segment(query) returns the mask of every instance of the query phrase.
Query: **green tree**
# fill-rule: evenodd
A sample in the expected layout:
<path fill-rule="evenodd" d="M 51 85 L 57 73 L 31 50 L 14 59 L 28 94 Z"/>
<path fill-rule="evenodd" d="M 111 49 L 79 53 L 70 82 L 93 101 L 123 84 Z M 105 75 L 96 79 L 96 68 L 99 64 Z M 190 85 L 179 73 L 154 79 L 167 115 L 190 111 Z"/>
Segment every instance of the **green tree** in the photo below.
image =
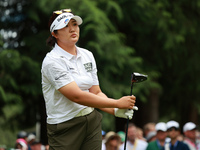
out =
<path fill-rule="evenodd" d="M 153 104 L 155 106 L 159 106 L 160 115 L 154 118 L 152 116 L 156 115 L 153 110 L 149 109 L 149 105 L 143 111 L 144 113 L 149 114 L 146 118 L 151 118 L 145 121 L 158 121 L 159 118 L 167 121 L 170 119 L 174 119 L 178 121 L 182 124 L 187 121 L 193 121 L 198 124 L 199 112 L 197 111 L 200 105 L 198 101 L 199 97 L 199 72 L 200 70 L 198 66 L 199 50 L 199 30 L 198 26 L 200 22 L 196 17 L 200 15 L 199 8 L 199 1 L 194 0 L 189 3 L 185 0 L 179 1 L 156 1 L 152 0 L 148 1 L 132 1 L 124 0 L 119 2 L 123 10 L 124 17 L 122 22 L 126 22 L 126 24 L 119 24 L 119 30 L 126 34 L 128 38 L 127 44 L 134 47 L 137 55 L 143 58 L 144 62 L 143 68 L 146 70 L 154 70 L 159 74 L 154 80 L 160 84 L 162 88 L 155 89 L 149 93 L 153 96 L 152 100 L 150 96 L 148 104 Z"/>
<path fill-rule="evenodd" d="M 14 146 L 16 138 L 16 134 L 19 130 L 23 130 L 34 126 L 37 120 L 36 115 L 39 111 L 38 105 L 42 92 L 41 93 L 40 74 L 40 62 L 37 62 L 35 58 L 36 54 L 34 51 L 30 51 L 31 47 L 27 47 L 24 37 L 27 38 L 27 34 L 33 34 L 34 30 L 30 30 L 30 29 L 34 29 L 34 23 L 29 23 L 30 19 L 27 19 L 27 15 L 24 11 L 27 6 L 29 6 L 28 1 L 13 1 L 9 3 L 8 1 L 2 1 L 0 4 L 0 8 L 1 14 L 0 19 L 1 23 L 0 26 L 1 28 L 0 33 L 2 37 L 0 41 L 1 45 L 0 50 L 0 108 L 1 115 L 0 116 L 0 122 L 2 139 L 0 144 L 5 144 L 8 146 Z M 26 32 L 28 27 L 30 32 Z"/>

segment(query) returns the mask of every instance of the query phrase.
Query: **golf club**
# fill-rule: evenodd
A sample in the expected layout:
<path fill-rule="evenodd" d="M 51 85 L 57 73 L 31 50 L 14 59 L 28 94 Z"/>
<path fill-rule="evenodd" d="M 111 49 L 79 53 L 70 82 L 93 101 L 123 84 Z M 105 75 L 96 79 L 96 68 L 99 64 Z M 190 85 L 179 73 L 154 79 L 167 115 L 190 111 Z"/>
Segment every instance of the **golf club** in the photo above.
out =
<path fill-rule="evenodd" d="M 130 97 L 132 94 L 133 84 L 136 83 L 142 82 L 148 79 L 146 78 L 149 76 L 146 75 L 134 72 L 131 74 L 131 88 Z M 127 124 L 125 138 L 124 146 L 124 150 L 126 150 L 127 135 L 128 130 L 129 118 L 127 118 Z M 136 111 L 138 108 L 135 108 Z M 136 107 L 135 105 L 134 107 Z"/>

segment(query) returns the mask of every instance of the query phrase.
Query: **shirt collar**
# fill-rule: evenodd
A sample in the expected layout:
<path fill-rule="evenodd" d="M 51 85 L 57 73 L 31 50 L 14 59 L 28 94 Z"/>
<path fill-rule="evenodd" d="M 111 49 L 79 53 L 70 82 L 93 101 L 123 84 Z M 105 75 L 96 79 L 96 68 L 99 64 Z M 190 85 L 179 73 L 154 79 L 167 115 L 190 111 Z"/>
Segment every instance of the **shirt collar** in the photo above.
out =
<path fill-rule="evenodd" d="M 165 146 L 161 146 L 160 142 L 157 138 L 156 140 L 157 146 L 158 146 L 160 150 L 161 149 Z M 166 142 L 165 141 L 165 143 L 166 143 Z"/>
<path fill-rule="evenodd" d="M 76 56 L 69 53 L 56 44 L 55 45 L 54 49 L 59 56 L 63 56 L 69 60 L 74 58 L 75 57 L 79 58 L 80 57 L 81 57 L 79 48 L 76 46 L 77 54 Z"/>
<path fill-rule="evenodd" d="M 179 141 L 176 141 L 174 145 L 173 146 L 176 147 L 177 146 Z M 172 145 L 170 142 L 170 148 Z"/>

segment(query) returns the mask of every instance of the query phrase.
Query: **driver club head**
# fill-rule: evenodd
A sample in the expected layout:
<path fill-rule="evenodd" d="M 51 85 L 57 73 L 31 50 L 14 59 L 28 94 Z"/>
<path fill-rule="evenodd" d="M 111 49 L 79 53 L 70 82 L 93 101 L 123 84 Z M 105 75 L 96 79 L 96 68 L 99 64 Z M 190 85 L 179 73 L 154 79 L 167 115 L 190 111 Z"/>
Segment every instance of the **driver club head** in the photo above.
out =
<path fill-rule="evenodd" d="M 146 75 L 134 72 L 133 71 L 131 78 L 131 82 L 134 83 L 142 82 L 148 79 L 146 78 L 149 76 Z"/>

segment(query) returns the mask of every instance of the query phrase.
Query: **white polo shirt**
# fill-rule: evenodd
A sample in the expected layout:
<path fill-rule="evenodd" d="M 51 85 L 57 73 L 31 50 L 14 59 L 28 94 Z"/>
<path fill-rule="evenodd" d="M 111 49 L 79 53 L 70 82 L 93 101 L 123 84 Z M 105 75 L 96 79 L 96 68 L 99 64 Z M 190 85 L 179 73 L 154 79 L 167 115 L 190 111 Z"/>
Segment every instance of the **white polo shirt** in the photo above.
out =
<path fill-rule="evenodd" d="M 97 74 L 97 69 L 95 60 L 93 54 L 87 50 L 82 48 L 76 47 L 77 55 L 72 55 L 64 50 L 56 44 L 54 48 L 47 54 L 43 61 L 41 70 L 42 76 L 42 89 L 45 101 L 47 114 L 47 124 L 55 124 L 63 122 L 69 120 L 73 118 L 83 109 L 87 107 L 76 103 L 68 99 L 62 94 L 57 90 L 60 88 L 74 81 L 75 81 L 81 90 L 89 92 L 89 88 L 90 88 L 94 85 L 99 85 Z"/>

